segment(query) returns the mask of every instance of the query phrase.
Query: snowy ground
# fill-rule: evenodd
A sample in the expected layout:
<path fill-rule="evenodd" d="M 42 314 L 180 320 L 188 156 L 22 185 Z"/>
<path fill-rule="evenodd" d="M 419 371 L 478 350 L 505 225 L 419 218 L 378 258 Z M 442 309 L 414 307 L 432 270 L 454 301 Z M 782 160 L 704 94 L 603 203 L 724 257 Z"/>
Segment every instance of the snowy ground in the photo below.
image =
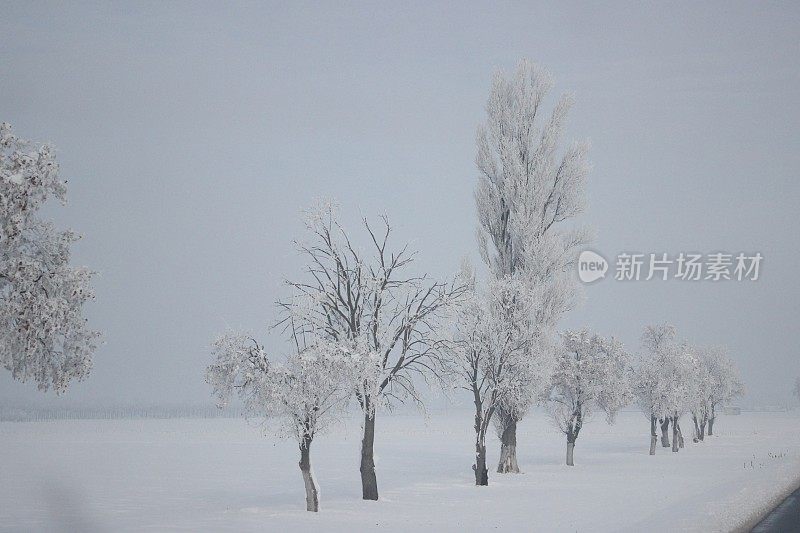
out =
<path fill-rule="evenodd" d="M 794 414 L 748 414 L 719 417 L 717 435 L 698 445 L 690 442 L 678 455 L 659 447 L 655 457 L 648 456 L 648 422 L 641 414 L 625 411 L 611 428 L 600 418 L 586 425 L 577 444 L 574 468 L 563 466 L 565 442 L 540 413 L 521 424 L 518 442 L 522 475 L 490 475 L 490 487 L 473 487 L 471 421 L 468 411 L 453 411 L 429 416 L 385 415 L 378 419 L 376 449 L 381 502 L 361 502 L 358 469 L 359 426 L 355 421 L 314 441 L 313 464 L 322 490 L 321 513 L 306 513 L 295 444 L 261 436 L 260 431 L 238 419 L 123 420 L 0 423 L 0 530 L 165 530 L 362 531 L 366 529 L 464 531 L 493 529 L 557 531 L 731 530 L 787 492 L 800 479 L 800 419 Z M 497 459 L 498 443 L 491 439 L 490 460 Z"/>

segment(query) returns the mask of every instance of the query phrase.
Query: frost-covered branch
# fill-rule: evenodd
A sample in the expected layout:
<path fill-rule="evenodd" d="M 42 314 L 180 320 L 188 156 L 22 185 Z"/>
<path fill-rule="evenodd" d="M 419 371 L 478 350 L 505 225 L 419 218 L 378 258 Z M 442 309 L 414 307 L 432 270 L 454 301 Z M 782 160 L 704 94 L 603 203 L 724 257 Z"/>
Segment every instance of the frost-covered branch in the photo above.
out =
<path fill-rule="evenodd" d="M 548 72 L 527 61 L 522 61 L 514 75 L 508 76 L 500 72 L 495 76 L 486 106 L 486 121 L 478 128 L 476 162 L 479 173 L 475 196 L 479 226 L 478 231 L 479 251 L 493 278 L 498 280 L 514 278 L 528 285 L 533 319 L 542 337 L 554 337 L 555 326 L 563 315 L 573 307 L 580 293 L 570 270 L 580 249 L 590 239 L 586 228 L 571 226 L 564 223 L 582 212 L 584 205 L 584 184 L 589 171 L 587 143 L 573 143 L 561 151 L 564 124 L 573 99 L 567 95 L 560 99 L 549 116 L 544 116 L 543 103 L 552 88 L 552 78 Z M 516 423 L 526 414 L 538 390 L 518 397 L 523 403 L 502 403 L 496 419 L 501 440 L 501 460 L 498 470 L 502 472 L 519 472 L 516 457 Z M 529 354 L 531 358 L 553 358 L 553 352 L 535 350 Z M 546 381 L 535 386 L 540 389 L 546 385 Z M 539 361 L 532 366 L 543 366 Z"/>
<path fill-rule="evenodd" d="M 298 250 L 307 258 L 306 279 L 287 282 L 292 296 L 278 304 L 283 313 L 279 324 L 294 338 L 306 343 L 308 338 L 320 338 L 348 354 L 355 361 L 351 368 L 355 395 L 364 413 L 365 427 L 362 455 L 362 477 L 365 499 L 378 499 L 371 449 L 376 408 L 411 399 L 421 406 L 422 399 L 415 386 L 415 375 L 425 379 L 442 377 L 443 361 L 437 346 L 449 315 L 464 295 L 466 288 L 460 280 L 436 281 L 423 274 L 410 273 L 410 267 L 416 254 L 405 246 L 393 250 L 389 244 L 391 227 L 387 218 L 382 216 L 379 228 L 363 220 L 368 245 L 366 251 L 357 248 L 351 236 L 338 221 L 336 206 L 331 203 L 323 203 L 308 214 L 306 223 L 310 238 L 308 242 L 297 242 Z"/>
<path fill-rule="evenodd" d="M 632 400 L 629 383 L 630 358 L 620 342 L 602 337 L 584 329 L 579 331 L 567 331 L 562 334 L 562 341 L 549 395 L 550 414 L 557 427 L 567 436 L 567 465 L 573 466 L 573 452 L 576 441 L 584 424 L 591 416 L 596 408 L 605 412 L 608 422 L 613 423 L 617 411 Z"/>
<path fill-rule="evenodd" d="M 351 393 L 350 370 L 353 360 L 350 354 L 342 352 L 335 344 L 322 342 L 307 346 L 282 362 L 271 360 L 258 342 L 245 332 L 229 331 L 215 339 L 212 351 L 213 361 L 207 369 L 206 380 L 212 387 L 220 406 L 226 405 L 235 394 L 244 402 L 248 416 L 260 418 L 279 435 L 293 437 L 298 443 L 301 454 L 300 465 L 307 491 L 307 510 L 318 511 L 318 490 L 311 470 L 310 449 L 315 436 L 336 420 Z"/>
<path fill-rule="evenodd" d="M 529 404 L 538 384 L 546 381 L 551 371 L 548 358 L 529 356 L 539 350 L 541 340 L 533 319 L 534 311 L 527 285 L 514 278 L 491 279 L 483 290 L 476 286 L 474 274 L 466 264 L 461 274 L 470 287 L 468 297 L 455 318 L 451 336 L 443 348 L 448 355 L 450 372 L 456 379 L 456 385 L 470 392 L 475 406 L 476 462 L 474 466 L 477 485 L 488 485 L 488 472 L 486 465 L 485 435 L 496 411 L 502 406 L 517 406 Z"/>
<path fill-rule="evenodd" d="M 80 237 L 70 230 L 58 231 L 51 222 L 40 219 L 40 210 L 51 198 L 66 203 L 66 182 L 59 179 L 59 169 L 53 148 L 48 145 L 37 145 L 14 136 L 9 123 L 1 123 L 0 128 L 0 364 L 11 372 L 13 378 L 23 381 L 34 380 L 40 390 L 54 389 L 58 393 L 62 393 L 73 379 L 81 380 L 88 375 L 92 365 L 91 358 L 98 345 L 100 334 L 90 329 L 83 315 L 83 305 L 95 297 L 90 284 L 93 272 L 85 268 L 70 266 L 70 247 Z"/>

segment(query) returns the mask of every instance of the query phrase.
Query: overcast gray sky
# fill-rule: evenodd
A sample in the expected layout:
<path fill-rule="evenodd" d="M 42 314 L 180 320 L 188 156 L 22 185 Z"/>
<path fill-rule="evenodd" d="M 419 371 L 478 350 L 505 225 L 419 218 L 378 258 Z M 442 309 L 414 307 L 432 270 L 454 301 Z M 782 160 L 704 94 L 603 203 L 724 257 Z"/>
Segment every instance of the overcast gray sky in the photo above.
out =
<path fill-rule="evenodd" d="M 97 299 L 88 312 L 93 325 L 106 333 L 91 376 L 65 394 L 68 402 L 202 402 L 210 397 L 203 376 L 212 337 L 228 325 L 262 329 L 273 319 L 282 276 L 294 276 L 301 262 L 290 244 L 301 232 L 300 210 L 320 196 L 337 197 L 352 224 L 363 214 L 387 213 L 397 227 L 397 244 L 412 238 L 420 252 L 419 265 L 437 277 L 452 274 L 465 254 L 475 255 L 473 189 L 475 181 L 474 140 L 493 72 L 527 57 L 548 67 L 556 77 L 556 92 L 572 91 L 578 100 L 569 120 L 569 138 L 590 138 L 592 163 L 585 220 L 598 228 L 594 248 L 610 258 L 620 252 L 761 252 L 765 257 L 759 282 L 618 282 L 607 279 L 587 287 L 585 306 L 570 315 L 564 326 L 589 326 L 620 337 L 634 350 L 643 324 L 664 320 L 676 323 L 681 334 L 700 343 L 726 343 L 740 366 L 752 398 L 771 403 L 785 396 L 800 368 L 796 336 L 800 294 L 797 207 L 800 197 L 800 4 L 756 2 L 616 3 L 445 3 L 1 2 L 0 9 L 0 120 L 11 121 L 19 135 L 57 145 L 64 177 L 69 179 L 69 206 L 55 211 L 56 219 L 86 235 L 75 250 L 75 261 L 98 270 Z M 32 384 L 17 384 L 1 373 L 0 401 L 45 401 Z"/>

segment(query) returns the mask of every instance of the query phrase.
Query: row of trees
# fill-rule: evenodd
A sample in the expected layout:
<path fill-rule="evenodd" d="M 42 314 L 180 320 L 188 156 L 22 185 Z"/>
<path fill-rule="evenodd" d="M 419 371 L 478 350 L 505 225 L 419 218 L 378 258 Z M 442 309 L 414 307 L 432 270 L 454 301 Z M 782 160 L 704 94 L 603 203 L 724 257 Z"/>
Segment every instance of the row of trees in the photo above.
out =
<path fill-rule="evenodd" d="M 531 316 L 530 300 L 515 282 L 496 283 L 478 292 L 473 271 L 466 266 L 452 283 L 424 282 L 425 277 L 392 276 L 354 288 L 358 275 L 329 284 L 329 291 L 307 295 L 309 285 L 290 282 L 298 297 L 279 304 L 282 314 L 276 324 L 287 331 L 295 352 L 281 363 L 269 358 L 263 347 L 246 332 L 227 331 L 213 343 L 213 361 L 206 376 L 222 406 L 238 393 L 250 415 L 280 420 L 279 434 L 295 438 L 299 445 L 301 470 L 306 489 L 307 510 L 319 510 L 318 488 L 312 474 L 310 453 L 313 439 L 319 432 L 339 420 L 351 399 L 355 397 L 363 415 L 361 458 L 363 499 L 377 499 L 377 481 L 373 456 L 377 409 L 408 398 L 422 402 L 415 385 L 415 374 L 468 390 L 474 403 L 475 457 L 474 469 L 476 485 L 488 485 L 486 435 L 493 420 L 502 444 L 497 472 L 507 472 L 509 442 L 503 439 L 507 427 L 497 415 L 500 405 L 545 405 L 554 424 L 566 435 L 566 464 L 572 466 L 575 445 L 585 422 L 597 411 L 603 412 L 610 424 L 619 410 L 635 400 L 650 422 L 650 455 L 655 454 L 659 425 L 664 446 L 670 447 L 669 428 L 673 427 L 673 452 L 684 446 L 679 421 L 684 414 L 692 415 L 695 442 L 704 440 L 706 426 L 712 435 L 716 409 L 744 391 L 736 369 L 722 347 L 705 348 L 677 340 L 675 327 L 666 324 L 645 327 L 640 355 L 634 359 L 618 340 L 605 338 L 586 329 L 564 332 L 548 346 L 551 357 L 531 357 L 531 349 L 542 340 L 518 325 Z M 329 205 L 311 219 L 327 228 L 338 228 L 338 236 L 346 243 L 346 236 Z M 329 328 L 338 321 L 369 324 L 360 332 L 370 338 L 365 341 Z M 339 306 L 364 299 L 370 303 L 363 312 L 333 311 Z M 311 269 L 328 281 L 326 265 L 346 264 L 334 259 L 315 262 Z M 385 248 L 385 239 L 376 242 L 376 259 Z M 388 285 L 394 289 L 382 295 L 374 291 Z M 367 263 L 359 261 L 360 268 L 376 273 Z M 328 243 L 329 232 L 315 236 Z M 302 245 L 302 250 L 320 250 L 314 245 Z M 389 254 L 389 265 L 400 255 Z M 359 342 L 371 342 L 365 350 Z"/>
<path fill-rule="evenodd" d="M 742 392 L 734 367 L 721 348 L 700 348 L 677 339 L 673 326 L 646 327 L 640 360 L 633 362 L 620 343 L 585 330 L 557 333 L 559 319 L 573 307 L 580 293 L 572 263 L 589 239 L 588 230 L 570 221 L 584 209 L 584 182 L 589 171 L 586 142 L 559 148 L 571 97 L 563 96 L 544 119 L 542 105 L 553 84 L 549 73 L 524 61 L 513 76 L 496 74 L 487 103 L 485 123 L 478 128 L 476 162 L 479 174 L 475 195 L 483 279 L 467 263 L 452 280 L 438 281 L 415 270 L 413 251 L 390 247 L 391 226 L 385 217 L 377 227 L 363 220 L 365 250 L 356 245 L 338 219 L 335 206 L 327 202 L 310 211 L 306 221 L 310 239 L 295 244 L 307 260 L 304 276 L 287 282 L 289 297 L 278 303 L 279 315 L 274 325 L 290 340 L 292 355 L 281 361 L 268 357 L 262 345 L 246 332 L 227 332 L 215 342 L 207 377 L 222 404 L 238 393 L 250 414 L 283 419 L 282 432 L 298 439 L 309 510 L 318 509 L 318 496 L 309 457 L 314 437 L 355 399 L 363 417 L 360 469 L 363 499 L 379 499 L 373 452 L 377 413 L 398 401 L 423 401 L 416 386 L 437 379 L 468 391 L 475 407 L 475 482 L 488 485 L 486 434 L 493 423 L 502 442 L 497 472 L 518 472 L 516 428 L 534 405 L 547 404 L 554 422 L 567 438 L 567 464 L 572 464 L 575 444 L 586 420 L 599 409 L 612 421 L 616 412 L 634 397 L 651 422 L 651 453 L 655 453 L 659 426 L 666 446 L 671 425 L 673 450 L 682 447 L 681 415 L 691 414 L 695 441 L 712 432 L 717 407 Z M 90 270 L 69 265 L 74 232 L 58 230 L 38 214 L 49 198 L 65 201 L 66 183 L 59 179 L 53 148 L 19 139 L 5 123 L 0 128 L 0 362 L 17 380 L 35 380 L 41 389 L 63 391 L 71 380 L 86 377 L 100 336 L 83 319 L 83 305 L 93 298 Z"/>
<path fill-rule="evenodd" d="M 500 325 L 492 326 L 495 317 L 490 310 L 465 307 L 460 337 L 467 347 L 459 352 L 460 374 L 475 400 L 476 461 L 474 467 L 477 485 L 488 485 L 485 452 L 485 434 L 497 403 L 522 396 L 546 407 L 553 422 L 567 438 L 566 464 L 572 466 L 575 445 L 584 423 L 597 411 L 603 412 L 611 424 L 620 409 L 635 401 L 651 423 L 651 455 L 655 454 L 658 423 L 662 431 L 662 446 L 670 447 L 668 431 L 671 423 L 673 428 L 673 452 L 684 446 L 679 421 L 682 415 L 690 413 L 694 428 L 694 442 L 703 441 L 708 426 L 708 435 L 712 434 L 717 408 L 743 394 L 743 386 L 737 369 L 722 346 L 703 347 L 676 340 L 675 327 L 667 324 L 645 327 L 642 339 L 642 349 L 638 357 L 632 357 L 618 340 L 603 337 L 586 329 L 564 332 L 552 352 L 555 356 L 555 364 L 548 378 L 539 372 L 541 394 L 533 397 L 518 375 L 509 375 L 502 360 L 496 356 L 509 338 Z M 502 452 L 497 472 L 505 472 Z M 500 422 L 497 432 L 501 438 L 505 427 Z M 503 300 L 502 290 L 491 293 Z M 496 305 L 496 298 L 490 298 L 489 305 Z"/>
<path fill-rule="evenodd" d="M 719 346 L 708 347 L 696 346 L 677 338 L 675 326 L 666 324 L 646 327 L 642 337 L 643 351 L 641 359 L 632 376 L 632 388 L 639 407 L 650 419 L 651 434 L 650 455 L 655 454 L 658 437 L 657 430 L 660 425 L 662 446 L 670 447 L 669 429 L 672 425 L 672 450 L 676 452 L 683 447 L 684 440 L 679 422 L 682 415 L 690 413 L 693 424 L 693 441 L 703 441 L 708 427 L 708 434 L 712 435 L 717 409 L 722 405 L 743 394 L 744 388 L 736 368 L 723 347 Z"/>
<path fill-rule="evenodd" d="M 532 405 L 553 365 L 552 346 L 554 329 L 559 317 L 571 307 L 576 291 L 569 269 L 579 246 L 587 239 L 585 230 L 561 229 L 562 223 L 582 211 L 583 183 L 588 172 L 585 144 L 575 144 L 559 156 L 558 146 L 571 98 L 563 97 L 543 125 L 539 109 L 552 84 L 550 75 L 525 61 L 510 80 L 500 73 L 494 79 L 487 106 L 487 121 L 478 130 L 476 163 L 481 174 L 475 194 L 479 224 L 479 251 L 488 271 L 487 291 L 480 290 L 468 269 L 451 281 L 441 282 L 410 271 L 413 255 L 407 248 L 388 249 L 389 223 L 385 218 L 379 232 L 364 220 L 371 252 L 362 254 L 339 223 L 332 206 L 325 205 L 311 213 L 307 222 L 312 242 L 297 245 L 308 260 L 305 279 L 287 282 L 293 293 L 287 301 L 280 302 L 280 324 L 292 340 L 297 358 L 328 343 L 347 356 L 350 378 L 347 383 L 363 412 L 361 469 L 363 499 L 378 499 L 373 453 L 376 411 L 396 400 L 420 400 L 414 384 L 431 377 L 450 374 L 450 368 L 476 365 L 474 375 L 487 373 L 486 358 L 497 362 L 492 381 L 468 382 L 479 410 L 475 426 L 483 437 L 494 412 L 501 435 L 501 472 L 519 472 L 516 456 L 516 426 Z M 240 350 L 219 351 L 207 379 L 213 383 L 251 383 Z M 482 308 L 486 312 L 473 339 L 457 334 L 470 324 L 453 324 L 453 316 L 465 317 Z M 485 445 L 482 437 L 475 445 L 484 466 L 476 467 L 476 475 L 485 478 Z M 233 391 L 232 387 L 216 387 L 223 403 Z M 238 387 L 244 395 L 248 386 Z"/>
<path fill-rule="evenodd" d="M 295 244 L 307 260 L 304 277 L 287 282 L 290 297 L 278 303 L 279 316 L 275 323 L 291 343 L 293 354 L 282 363 L 274 362 L 248 332 L 227 332 L 216 341 L 207 377 L 222 405 L 238 392 L 251 414 L 282 417 L 285 433 L 298 439 L 308 510 L 318 510 L 318 492 L 311 472 L 310 451 L 314 436 L 355 398 L 363 417 L 360 469 L 363 499 L 379 499 L 373 452 L 377 413 L 397 401 L 422 401 L 415 386 L 434 378 L 468 391 L 474 404 L 475 460 L 473 467 L 476 485 L 488 485 L 486 434 L 493 423 L 501 442 L 498 473 L 518 472 L 516 427 L 537 403 L 545 405 L 567 441 L 567 464 L 573 465 L 574 447 L 586 420 L 598 409 L 612 422 L 617 411 L 635 398 L 651 422 L 651 453 L 655 452 L 656 423 L 660 422 L 664 436 L 672 424 L 674 441 L 681 442 L 679 418 L 691 411 L 699 441 L 707 424 L 711 432 L 716 407 L 741 391 L 731 363 L 720 349 L 702 349 L 675 340 L 674 327 L 660 326 L 646 328 L 641 359 L 635 363 L 619 342 L 586 330 L 557 333 L 559 320 L 573 307 L 580 294 L 573 266 L 580 250 L 589 240 L 589 231 L 571 220 L 583 211 L 585 179 L 589 171 L 586 143 L 573 143 L 560 150 L 563 127 L 572 99 L 563 96 L 544 119 L 543 103 L 553 84 L 549 73 L 524 60 L 512 77 L 496 74 L 487 104 L 485 123 L 478 128 L 476 161 L 479 177 L 475 193 L 478 223 L 478 246 L 486 277 L 482 280 L 466 262 L 453 280 L 437 281 L 413 270 L 414 252 L 389 246 L 391 226 L 385 217 L 378 228 L 363 220 L 366 253 L 340 223 L 335 206 L 326 202 L 310 212 L 306 221 L 310 240 Z"/>

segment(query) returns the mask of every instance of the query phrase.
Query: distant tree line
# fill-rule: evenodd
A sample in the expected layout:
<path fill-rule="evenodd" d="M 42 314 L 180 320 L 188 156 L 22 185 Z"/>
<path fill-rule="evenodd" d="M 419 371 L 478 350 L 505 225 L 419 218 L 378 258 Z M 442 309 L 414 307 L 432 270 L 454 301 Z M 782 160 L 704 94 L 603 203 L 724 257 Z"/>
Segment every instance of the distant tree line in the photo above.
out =
<path fill-rule="evenodd" d="M 149 406 L 82 406 L 60 407 L 0 406 L 0 421 L 25 422 L 51 420 L 78 419 L 163 419 L 186 418 L 215 418 L 240 417 L 243 413 L 243 408 L 236 406 L 228 406 L 225 410 L 213 405 L 151 405 Z"/>

